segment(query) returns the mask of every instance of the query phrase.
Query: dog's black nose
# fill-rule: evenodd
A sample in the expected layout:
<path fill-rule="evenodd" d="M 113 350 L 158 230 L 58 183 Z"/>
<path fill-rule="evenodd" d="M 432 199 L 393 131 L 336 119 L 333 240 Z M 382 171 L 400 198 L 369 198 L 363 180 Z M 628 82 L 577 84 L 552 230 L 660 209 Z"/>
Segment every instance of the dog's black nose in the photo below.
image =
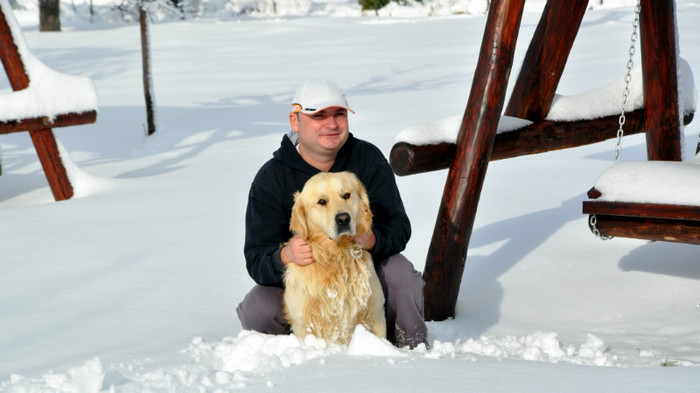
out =
<path fill-rule="evenodd" d="M 350 215 L 347 213 L 337 213 L 335 217 L 335 222 L 339 230 L 344 229 L 349 227 L 350 221 Z"/>

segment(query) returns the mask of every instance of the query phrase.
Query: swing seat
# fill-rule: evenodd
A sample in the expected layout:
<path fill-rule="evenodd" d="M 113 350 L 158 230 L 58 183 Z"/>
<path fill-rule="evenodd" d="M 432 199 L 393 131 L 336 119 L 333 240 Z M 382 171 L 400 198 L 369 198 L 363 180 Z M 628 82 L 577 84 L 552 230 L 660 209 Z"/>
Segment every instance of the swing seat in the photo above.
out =
<path fill-rule="evenodd" d="M 622 163 L 614 166 L 601 175 L 594 186 L 587 194 L 591 200 L 583 202 L 583 213 L 595 218 L 588 221 L 590 229 L 603 237 L 624 237 L 660 241 L 687 243 L 700 245 L 700 155 L 686 162 L 655 161 Z"/>

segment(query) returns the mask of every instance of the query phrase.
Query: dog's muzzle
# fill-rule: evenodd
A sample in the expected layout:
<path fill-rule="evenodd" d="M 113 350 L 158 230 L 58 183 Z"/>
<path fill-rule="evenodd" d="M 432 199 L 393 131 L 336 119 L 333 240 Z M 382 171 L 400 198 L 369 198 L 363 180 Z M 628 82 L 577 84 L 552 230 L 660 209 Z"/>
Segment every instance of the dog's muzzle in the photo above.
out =
<path fill-rule="evenodd" d="M 339 235 L 346 233 L 352 233 L 351 226 L 351 217 L 348 213 L 344 213 L 339 213 L 335 215 L 336 233 Z"/>

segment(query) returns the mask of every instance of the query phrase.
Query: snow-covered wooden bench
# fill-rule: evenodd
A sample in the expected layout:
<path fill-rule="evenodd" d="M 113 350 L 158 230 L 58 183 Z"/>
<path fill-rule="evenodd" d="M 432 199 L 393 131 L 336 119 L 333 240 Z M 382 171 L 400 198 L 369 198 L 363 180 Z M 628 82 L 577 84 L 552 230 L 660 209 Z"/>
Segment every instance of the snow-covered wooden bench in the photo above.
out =
<path fill-rule="evenodd" d="M 614 165 L 600 176 L 587 196 L 593 200 L 584 202 L 583 211 L 591 216 L 589 223 L 593 232 L 602 237 L 625 237 L 694 244 L 700 244 L 700 154 L 690 160 L 681 162 L 663 161 L 627 162 Z"/>
<path fill-rule="evenodd" d="M 53 70 L 34 57 L 28 48 L 10 5 L 7 0 L 0 0 L 0 58 L 13 91 L 0 95 L 0 134 L 28 131 L 31 137 L 55 200 L 70 199 L 73 195 L 73 188 L 64 166 L 61 153 L 53 134 L 52 128 L 92 123 L 96 122 L 97 110 L 97 94 L 91 80 L 87 78 L 68 75 Z"/>

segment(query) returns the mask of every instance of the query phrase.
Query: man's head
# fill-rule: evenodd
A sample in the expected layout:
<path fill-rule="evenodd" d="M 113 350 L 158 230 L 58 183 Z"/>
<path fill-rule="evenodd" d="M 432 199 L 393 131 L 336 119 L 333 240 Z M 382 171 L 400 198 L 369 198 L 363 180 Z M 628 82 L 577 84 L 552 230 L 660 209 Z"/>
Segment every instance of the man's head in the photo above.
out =
<path fill-rule="evenodd" d="M 299 151 L 303 158 L 312 165 L 324 171 L 329 169 L 337 154 L 347 140 L 349 134 L 348 111 L 353 112 L 348 106 L 347 100 L 342 90 L 332 82 L 315 79 L 300 87 L 294 97 L 292 104 L 292 111 L 289 115 L 290 124 L 292 128 L 299 136 Z"/>

